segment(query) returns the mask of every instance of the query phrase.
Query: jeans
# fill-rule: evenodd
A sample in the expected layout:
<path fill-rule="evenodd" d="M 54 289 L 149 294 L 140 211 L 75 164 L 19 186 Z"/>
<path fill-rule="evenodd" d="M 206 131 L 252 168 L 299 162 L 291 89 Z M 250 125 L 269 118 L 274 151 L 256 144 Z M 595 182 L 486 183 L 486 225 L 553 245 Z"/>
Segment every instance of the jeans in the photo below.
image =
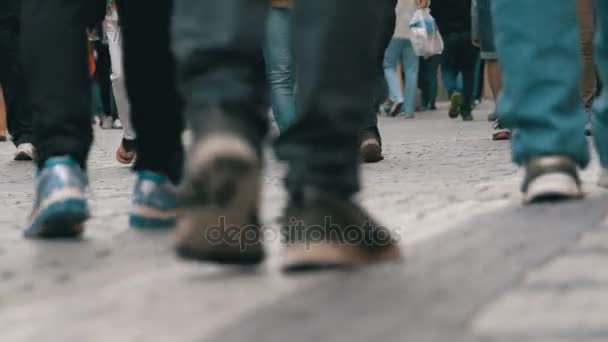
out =
<path fill-rule="evenodd" d="M 421 58 L 419 78 L 419 86 L 421 90 L 421 99 L 423 108 L 428 109 L 434 108 L 436 105 L 436 101 L 438 90 L 438 69 L 441 62 L 441 55 L 437 55 L 426 59 Z"/>
<path fill-rule="evenodd" d="M 118 22 L 107 17 L 104 23 L 105 31 L 107 36 L 111 63 L 111 77 L 112 87 L 117 113 L 123 126 L 123 137 L 128 140 L 135 140 L 136 135 L 131 123 L 130 112 L 130 103 L 127 95 L 123 69 L 122 34 Z"/>
<path fill-rule="evenodd" d="M 271 102 L 275 120 L 280 130 L 283 131 L 295 120 L 296 113 L 295 84 L 294 76 L 295 76 L 291 30 L 291 10 L 287 8 L 272 8 L 268 14 L 266 35 L 266 39 L 264 49 L 264 57 L 266 64 L 266 71 L 268 80 L 270 83 L 270 90 Z"/>
<path fill-rule="evenodd" d="M 377 62 L 379 58 L 381 29 L 385 15 L 390 10 L 388 2 L 369 7 L 369 0 L 309 0 L 295 2 L 293 13 L 295 17 L 294 32 L 298 96 L 298 115 L 296 120 L 276 141 L 276 156 L 290 164 L 286 182 L 291 195 L 296 196 L 306 187 L 318 188 L 349 197 L 359 189 L 359 137 L 370 109 L 371 100 L 370 89 L 377 78 Z M 266 0 L 228 0 L 216 1 L 176 0 L 173 33 L 174 40 L 173 49 L 178 62 L 179 88 L 185 101 L 185 113 L 197 139 L 218 132 L 227 132 L 240 135 L 259 148 L 267 129 L 264 73 L 252 61 L 264 41 L 264 22 L 269 5 Z"/>
<path fill-rule="evenodd" d="M 49 157 L 70 156 L 85 169 L 89 150 L 93 139 L 90 116 L 91 89 L 89 80 L 85 28 L 100 22 L 104 17 L 106 10 L 106 0 L 22 0 L 22 17 L 23 57 L 28 99 L 34 115 L 34 138 L 37 149 L 37 163 L 41 168 Z M 141 10 L 141 3 L 133 1 L 119 1 L 124 41 L 124 55 L 127 89 L 131 103 L 132 121 L 137 134 L 137 159 L 134 166 L 135 170 L 146 170 L 166 174 L 175 182 L 180 178 L 183 161 L 181 102 L 177 94 L 173 59 L 169 47 L 169 21 L 172 5 L 171 0 L 157 0 L 146 4 L 145 16 Z M 155 82 L 149 81 L 152 74 Z"/>
<path fill-rule="evenodd" d="M 445 56 L 441 54 L 441 62 L 442 80 L 448 96 L 450 96 L 456 92 L 462 93 L 463 89 L 463 79 L 462 74 L 445 63 Z"/>
<path fill-rule="evenodd" d="M 462 74 L 463 88 L 463 101 L 461 105 L 461 110 L 465 112 L 470 112 L 474 101 L 476 69 L 479 57 L 479 50 L 472 44 L 470 31 L 460 33 L 452 33 L 444 35 L 445 48 L 442 57 L 442 71 L 446 88 L 450 96 L 455 91 L 457 86 L 453 83 L 445 82 L 446 77 L 451 81 L 456 80 L 459 73 Z"/>
<path fill-rule="evenodd" d="M 390 43 L 386 51 L 384 61 L 384 70 L 386 81 L 388 86 L 390 99 L 394 102 L 403 102 L 403 111 L 408 114 L 413 114 L 415 111 L 417 84 L 418 86 L 419 57 L 415 54 L 410 39 L 393 38 Z M 397 73 L 397 65 L 401 63 L 405 77 L 405 88 L 403 93 Z"/>
<path fill-rule="evenodd" d="M 31 114 L 26 105 L 24 95 L 23 73 L 18 52 L 19 31 L 16 25 L 1 25 L 0 32 L 0 83 L 2 86 L 6 105 L 8 129 L 13 139 L 13 143 L 17 146 L 24 143 L 32 143 L 32 135 Z"/>
<path fill-rule="evenodd" d="M 575 1 L 562 1 L 558 7 L 553 0 L 494 0 L 492 8 L 495 22 L 497 50 L 503 71 L 504 88 L 498 104 L 505 125 L 516 130 L 513 143 L 514 161 L 519 164 L 526 164 L 531 158 L 556 155 L 570 157 L 583 167 L 589 162 L 589 153 L 586 139 L 584 135 L 585 121 L 583 106 L 580 96 L 581 61 Z M 600 76 L 604 83 L 608 80 L 608 1 L 595 1 L 597 18 L 595 55 Z M 594 105 L 594 135 L 601 164 L 608 167 L 608 102 L 605 91 Z"/>

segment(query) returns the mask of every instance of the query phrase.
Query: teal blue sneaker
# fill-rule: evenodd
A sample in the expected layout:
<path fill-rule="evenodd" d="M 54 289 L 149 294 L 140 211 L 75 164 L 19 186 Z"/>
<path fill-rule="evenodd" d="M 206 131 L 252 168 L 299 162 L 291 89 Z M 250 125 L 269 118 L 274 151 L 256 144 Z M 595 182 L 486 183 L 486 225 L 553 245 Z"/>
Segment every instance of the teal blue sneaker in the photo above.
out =
<path fill-rule="evenodd" d="M 175 187 L 169 179 L 164 175 L 148 171 L 142 171 L 138 173 L 138 179 L 135 185 L 131 211 L 129 220 L 131 228 L 138 229 L 164 229 L 173 228 L 176 223 L 176 212 L 177 204 Z"/>
<path fill-rule="evenodd" d="M 35 205 L 31 215 L 29 227 L 24 231 L 24 236 L 30 238 L 67 238 L 80 236 L 84 229 L 84 223 L 90 216 L 85 196 L 85 191 L 88 184 L 87 177 L 76 161 L 69 157 L 56 157 L 47 160 L 37 176 L 37 184 Z"/>

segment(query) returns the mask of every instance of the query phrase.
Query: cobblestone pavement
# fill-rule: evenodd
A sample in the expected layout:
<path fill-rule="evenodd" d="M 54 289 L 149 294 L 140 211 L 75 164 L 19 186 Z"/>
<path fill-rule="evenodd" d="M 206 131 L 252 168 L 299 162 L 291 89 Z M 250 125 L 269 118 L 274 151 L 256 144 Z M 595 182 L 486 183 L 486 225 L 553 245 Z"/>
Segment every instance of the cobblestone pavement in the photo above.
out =
<path fill-rule="evenodd" d="M 491 142 L 485 107 L 476 112 L 477 121 L 470 123 L 449 120 L 444 112 L 420 113 L 415 120 L 381 118 L 386 160 L 381 163 L 363 166 L 362 177 L 365 188 L 359 199 L 384 222 L 399 233 L 407 259 L 403 264 L 372 267 L 356 271 L 288 277 L 279 274 L 280 242 L 271 236 L 268 243 L 271 258 L 255 272 L 179 261 L 171 252 L 172 233 L 140 233 L 128 230 L 126 216 L 133 179 L 129 169 L 114 162 L 114 152 L 121 136 L 118 131 L 97 131 L 89 168 L 91 177 L 93 219 L 88 223 L 85 237 L 79 242 L 38 242 L 22 240 L 21 231 L 32 204 L 33 165 L 9 161 L 14 148 L 8 143 L 0 144 L 0 341 L 371 341 L 608 341 L 608 226 L 604 223 L 608 206 L 608 198 L 593 184 L 598 170 L 596 162 L 582 175 L 589 198 L 581 202 L 522 208 L 518 191 L 520 172 L 510 163 L 508 142 Z M 281 187 L 284 168 L 269 155 L 263 198 L 263 221 L 273 228 L 286 196 Z"/>

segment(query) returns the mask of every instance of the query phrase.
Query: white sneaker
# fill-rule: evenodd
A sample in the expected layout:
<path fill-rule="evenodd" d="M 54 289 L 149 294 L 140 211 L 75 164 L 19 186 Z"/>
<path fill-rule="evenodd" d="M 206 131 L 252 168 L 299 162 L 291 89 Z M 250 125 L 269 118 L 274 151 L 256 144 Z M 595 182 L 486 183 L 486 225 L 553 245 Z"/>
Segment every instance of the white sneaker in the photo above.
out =
<path fill-rule="evenodd" d="M 531 160 L 526 167 L 526 177 L 522 189 L 524 193 L 524 203 L 528 204 L 539 202 L 553 202 L 574 199 L 579 199 L 583 197 L 583 193 L 576 163 L 570 158 L 559 156 L 552 156 L 548 157 L 542 157 Z"/>
<path fill-rule="evenodd" d="M 114 129 L 122 129 L 123 127 L 122 123 L 121 123 L 120 119 L 115 119 L 112 125 L 113 130 Z"/>
<path fill-rule="evenodd" d="M 24 143 L 17 146 L 17 151 L 15 152 L 14 159 L 16 161 L 30 161 L 34 160 L 35 156 L 35 150 L 34 146 L 30 143 Z"/>

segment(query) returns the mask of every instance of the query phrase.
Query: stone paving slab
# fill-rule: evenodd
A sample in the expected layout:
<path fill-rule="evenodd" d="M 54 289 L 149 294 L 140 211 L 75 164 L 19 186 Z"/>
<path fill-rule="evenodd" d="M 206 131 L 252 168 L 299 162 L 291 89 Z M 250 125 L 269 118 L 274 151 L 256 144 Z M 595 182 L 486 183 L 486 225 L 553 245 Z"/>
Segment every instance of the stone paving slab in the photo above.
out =
<path fill-rule="evenodd" d="M 382 163 L 363 166 L 362 177 L 365 188 L 358 198 L 387 225 L 399 233 L 408 262 L 345 273 L 284 277 L 278 271 L 281 247 L 277 240 L 268 241 L 270 259 L 255 271 L 180 262 L 171 251 L 171 232 L 148 234 L 129 231 L 126 216 L 134 177 L 129 170 L 112 159 L 121 134 L 116 131 L 98 131 L 89 166 L 91 177 L 93 217 L 81 242 L 38 242 L 22 240 L 21 231 L 32 204 L 33 166 L 9 161 L 13 146 L 0 143 L 0 341 L 237 341 L 368 341 L 372 339 L 386 341 L 557 341 L 608 340 L 603 330 L 594 329 L 603 322 L 605 274 L 601 269 L 608 240 L 603 223 L 608 202 L 594 185 L 597 163 L 582 175 L 590 198 L 586 201 L 557 207 L 521 208 L 518 190 L 520 173 L 510 162 L 509 143 L 490 141 L 490 124 L 482 120 L 490 107 L 482 107 L 473 123 L 449 120 L 444 112 L 422 113 L 414 120 L 381 118 L 386 158 Z M 262 217 L 265 224 L 276 229 L 275 222 L 286 197 L 281 185 L 285 167 L 269 155 L 264 182 Z M 526 324 L 529 303 L 537 303 L 532 318 L 541 325 L 536 330 Z M 571 325 L 560 331 L 549 329 L 557 323 L 556 318 L 564 317 Z M 559 302 L 551 302 L 563 290 L 572 291 Z M 588 320 L 577 315 L 587 307 Z M 554 315 L 542 315 L 549 308 Z"/>

